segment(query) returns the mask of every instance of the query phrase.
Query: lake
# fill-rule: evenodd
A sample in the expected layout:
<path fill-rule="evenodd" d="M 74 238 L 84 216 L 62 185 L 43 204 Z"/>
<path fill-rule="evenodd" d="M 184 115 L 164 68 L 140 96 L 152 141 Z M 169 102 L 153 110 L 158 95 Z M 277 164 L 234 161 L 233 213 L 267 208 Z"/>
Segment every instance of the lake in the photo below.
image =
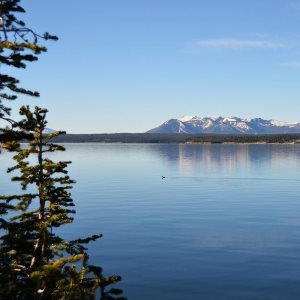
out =
<path fill-rule="evenodd" d="M 73 164 L 69 168 L 70 176 L 76 180 L 73 191 L 77 212 L 74 223 L 61 229 L 61 233 L 69 239 L 101 232 L 105 237 L 90 245 L 91 262 L 102 266 L 107 274 L 120 274 L 124 280 L 116 286 L 124 289 L 124 295 L 131 300 L 196 300 L 267 300 L 300 299 L 300 145 L 211 145 L 157 144 L 68 144 L 66 152 L 52 155 L 53 159 L 72 160 Z M 10 154 L 4 153 L 0 155 L 1 174 L 0 181 L 1 193 L 9 193 L 17 190 L 17 185 L 9 183 L 9 177 L 3 170 L 12 164 Z"/>

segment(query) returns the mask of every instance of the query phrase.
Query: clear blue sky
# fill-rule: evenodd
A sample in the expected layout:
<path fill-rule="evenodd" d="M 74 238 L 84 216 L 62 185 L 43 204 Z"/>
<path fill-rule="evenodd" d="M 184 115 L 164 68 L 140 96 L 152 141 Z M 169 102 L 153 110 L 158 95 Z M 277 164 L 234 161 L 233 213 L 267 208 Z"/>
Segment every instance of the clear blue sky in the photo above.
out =
<path fill-rule="evenodd" d="M 26 71 L 17 72 L 24 86 L 38 89 L 43 97 L 38 102 L 40 106 L 49 108 L 49 127 L 75 133 L 142 132 L 157 126 L 168 119 L 185 115 L 208 116 L 212 115 L 273 118 L 285 121 L 300 121 L 300 1 L 266 0 L 114 0 L 63 1 L 59 0 L 31 0 L 22 2 L 27 11 L 25 19 L 30 26 L 41 32 L 48 31 L 59 36 L 60 41 L 48 43 L 49 52 L 41 56 L 40 61 L 29 65 Z M 36 100 L 25 98 L 15 104 L 26 103 L 37 104 Z"/>

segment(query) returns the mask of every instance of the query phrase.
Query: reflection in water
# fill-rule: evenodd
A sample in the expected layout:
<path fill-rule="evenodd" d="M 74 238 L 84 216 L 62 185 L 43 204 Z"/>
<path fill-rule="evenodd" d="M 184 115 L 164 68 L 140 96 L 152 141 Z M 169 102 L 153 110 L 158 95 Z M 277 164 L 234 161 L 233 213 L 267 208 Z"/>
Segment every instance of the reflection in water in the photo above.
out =
<path fill-rule="evenodd" d="M 225 144 L 221 145 L 207 144 L 184 144 L 168 145 L 162 144 L 160 145 L 154 145 L 148 148 L 161 158 L 166 159 L 172 163 L 176 162 L 183 175 L 190 176 L 194 175 L 201 170 L 201 172 L 212 173 L 231 174 L 239 169 L 243 169 L 261 165 L 274 168 L 279 167 L 287 163 L 290 164 L 300 164 L 300 145 L 239 145 Z"/>

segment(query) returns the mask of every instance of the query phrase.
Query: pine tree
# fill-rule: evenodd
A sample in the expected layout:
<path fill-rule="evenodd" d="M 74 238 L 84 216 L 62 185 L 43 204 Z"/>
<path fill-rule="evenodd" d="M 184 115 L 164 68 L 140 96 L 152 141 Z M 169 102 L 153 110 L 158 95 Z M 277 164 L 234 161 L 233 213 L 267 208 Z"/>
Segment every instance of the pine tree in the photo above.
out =
<path fill-rule="evenodd" d="M 26 26 L 25 22 L 18 18 L 19 14 L 25 13 L 24 9 L 20 4 L 20 0 L 0 0 L 0 67 L 5 65 L 6 66 L 16 68 L 26 68 L 27 63 L 38 60 L 38 55 L 47 51 L 46 47 L 40 44 L 40 40 L 57 40 L 57 37 L 48 33 L 47 32 L 41 35 Z M 14 121 L 9 118 L 11 110 L 2 100 L 16 100 L 19 94 L 26 95 L 35 97 L 39 97 L 39 93 L 25 88 L 21 87 L 18 79 L 8 74 L 3 74 L 1 71 L 0 76 L 0 119 L 3 119 L 11 123 Z"/>
<path fill-rule="evenodd" d="M 36 107 L 34 111 L 30 111 L 29 106 L 25 106 L 20 109 L 20 114 L 25 118 L 19 122 L 13 124 L 13 130 L 6 129 L 6 133 L 12 135 L 22 133 L 30 143 L 25 146 L 15 140 L 7 140 L 6 146 L 8 150 L 16 153 L 14 157 L 16 164 L 7 172 L 18 172 L 11 180 L 20 183 L 23 191 L 31 191 L 15 195 L 0 195 L 0 231 L 5 233 L 0 237 L 0 275 L 1 299 L 95 299 L 98 289 L 102 300 L 111 299 L 126 299 L 118 296 L 123 292 L 118 289 L 111 289 L 106 292 L 107 286 L 120 280 L 119 276 L 104 277 L 101 268 L 89 264 L 86 244 L 101 237 L 99 234 L 84 238 L 71 241 L 66 241 L 56 234 L 57 228 L 72 222 L 75 211 L 70 191 L 74 182 L 69 176 L 66 168 L 70 162 L 66 161 L 55 162 L 47 158 L 47 154 L 58 151 L 65 151 L 63 146 L 51 143 L 51 139 L 62 133 L 58 132 L 45 134 L 47 110 Z M 33 159 L 37 163 L 30 163 Z"/>
<path fill-rule="evenodd" d="M 64 151 L 64 147 L 50 143 L 51 139 L 60 133 L 44 135 L 43 131 L 46 125 L 46 110 L 37 108 L 32 113 L 28 107 L 23 107 L 20 112 L 24 117 L 24 121 L 16 122 L 10 118 L 11 109 L 3 101 L 17 99 L 18 94 L 39 97 L 39 93 L 22 87 L 18 79 L 10 75 L 0 72 L 0 119 L 7 121 L 12 125 L 13 129 L 5 128 L 0 130 L 0 140 L 8 150 L 16 152 L 15 159 L 16 165 L 7 171 L 19 173 L 12 180 L 20 183 L 25 192 L 29 186 L 34 191 L 16 195 L 1 195 L 0 203 L 0 299 L 94 299 L 96 291 L 100 289 L 101 299 L 114 299 L 112 295 L 118 295 L 123 291 L 116 289 L 106 290 L 106 286 L 120 280 L 119 276 L 103 277 L 101 267 L 89 265 L 86 244 L 99 238 L 100 234 L 86 238 L 68 242 L 55 234 L 55 228 L 73 222 L 74 204 L 69 191 L 73 182 L 67 174 L 66 166 L 71 162 L 54 162 L 46 157 L 47 153 L 58 151 Z M 40 35 L 26 25 L 18 16 L 26 11 L 20 4 L 20 0 L 0 0 L 0 65 L 15 68 L 26 68 L 27 63 L 38 60 L 38 55 L 47 51 L 46 47 L 39 43 L 44 40 L 57 40 L 57 37 L 47 33 Z M 17 142 L 23 139 L 30 141 L 29 146 L 24 148 Z M 27 161 L 32 156 L 36 157 L 37 163 L 32 165 Z"/>

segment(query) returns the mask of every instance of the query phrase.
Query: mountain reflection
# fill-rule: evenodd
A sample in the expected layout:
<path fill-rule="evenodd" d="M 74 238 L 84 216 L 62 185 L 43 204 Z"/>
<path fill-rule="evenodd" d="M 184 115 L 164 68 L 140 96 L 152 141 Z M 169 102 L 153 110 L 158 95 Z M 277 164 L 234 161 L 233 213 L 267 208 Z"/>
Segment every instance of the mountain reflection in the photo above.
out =
<path fill-rule="evenodd" d="M 162 144 L 160 145 L 152 145 L 151 150 L 162 159 L 172 162 L 172 163 L 177 162 L 179 170 L 185 175 L 192 175 L 200 170 L 204 172 L 204 171 L 230 173 L 239 169 L 251 168 L 255 167 L 260 168 L 266 166 L 274 168 L 281 166 L 283 164 L 300 164 L 300 145 L 247 145 L 225 144 L 221 145 L 207 144 L 174 144 L 170 145 Z"/>

